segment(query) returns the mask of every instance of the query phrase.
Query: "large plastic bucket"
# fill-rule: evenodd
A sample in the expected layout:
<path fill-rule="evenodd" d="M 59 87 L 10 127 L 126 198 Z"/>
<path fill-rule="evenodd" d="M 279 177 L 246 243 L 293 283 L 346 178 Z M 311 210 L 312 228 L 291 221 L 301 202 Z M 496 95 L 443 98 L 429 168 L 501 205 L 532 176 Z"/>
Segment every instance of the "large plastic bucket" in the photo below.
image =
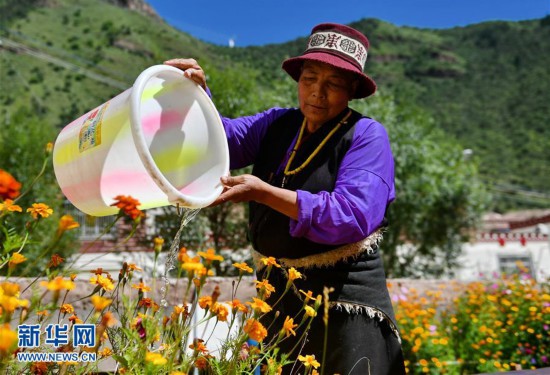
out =
<path fill-rule="evenodd" d="M 208 96 L 198 85 L 183 76 L 182 71 L 166 65 L 157 65 L 149 68 L 141 73 L 131 88 L 65 126 L 56 140 L 53 152 L 53 161 L 56 178 L 64 194 L 72 204 L 85 213 L 94 216 L 116 215 L 118 209 L 110 206 L 117 195 L 128 195 L 141 201 L 140 210 L 177 204 L 189 208 L 200 208 L 211 204 L 222 192 L 220 177 L 228 173 L 229 159 L 227 140 L 218 112 Z"/>

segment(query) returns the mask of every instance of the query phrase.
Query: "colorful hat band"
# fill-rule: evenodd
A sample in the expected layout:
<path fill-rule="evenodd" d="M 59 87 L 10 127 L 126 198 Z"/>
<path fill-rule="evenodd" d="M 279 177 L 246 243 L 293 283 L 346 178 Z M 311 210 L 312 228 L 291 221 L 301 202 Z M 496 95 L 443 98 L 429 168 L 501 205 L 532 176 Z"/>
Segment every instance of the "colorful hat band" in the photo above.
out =
<path fill-rule="evenodd" d="M 367 51 L 360 42 L 344 34 L 333 32 L 318 31 L 312 34 L 309 40 L 306 52 L 310 52 L 324 50 L 328 50 L 342 54 L 346 57 L 351 58 L 353 63 L 357 64 L 359 68 L 363 71 L 367 58 Z"/>

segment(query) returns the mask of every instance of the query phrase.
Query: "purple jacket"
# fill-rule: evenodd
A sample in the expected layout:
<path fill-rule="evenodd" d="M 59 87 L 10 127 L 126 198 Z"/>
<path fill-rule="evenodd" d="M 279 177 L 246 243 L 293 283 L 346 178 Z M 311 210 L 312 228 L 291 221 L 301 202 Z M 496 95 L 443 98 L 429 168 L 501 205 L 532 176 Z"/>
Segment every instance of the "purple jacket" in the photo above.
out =
<path fill-rule="evenodd" d="M 313 194 L 307 191 L 297 190 L 298 210 L 298 220 L 290 220 L 289 234 L 294 237 L 304 237 L 315 242 L 329 245 L 356 242 L 365 238 L 379 227 L 383 221 L 387 206 L 395 199 L 394 176 L 394 164 L 387 133 L 381 124 L 370 118 L 362 118 L 357 122 L 351 146 L 341 162 L 334 190 Z M 221 117 L 227 135 L 230 157 L 230 168 L 235 169 L 254 164 L 262 140 L 269 126 L 278 118 L 290 110 L 286 108 L 273 108 L 254 115 L 233 119 Z M 285 159 L 281 165 L 287 164 Z"/>

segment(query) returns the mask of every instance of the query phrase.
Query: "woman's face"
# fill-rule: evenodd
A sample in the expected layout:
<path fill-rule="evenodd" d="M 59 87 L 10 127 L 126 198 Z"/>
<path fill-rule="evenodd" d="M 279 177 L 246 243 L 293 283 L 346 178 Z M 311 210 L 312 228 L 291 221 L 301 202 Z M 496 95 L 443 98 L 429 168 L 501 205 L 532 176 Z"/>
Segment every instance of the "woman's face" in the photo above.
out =
<path fill-rule="evenodd" d="M 310 132 L 317 130 L 324 123 L 332 119 L 345 109 L 355 90 L 356 83 L 353 78 L 353 74 L 324 63 L 311 61 L 306 61 L 303 66 L 298 85 L 298 93 L 300 109 L 307 120 L 308 128 Z"/>

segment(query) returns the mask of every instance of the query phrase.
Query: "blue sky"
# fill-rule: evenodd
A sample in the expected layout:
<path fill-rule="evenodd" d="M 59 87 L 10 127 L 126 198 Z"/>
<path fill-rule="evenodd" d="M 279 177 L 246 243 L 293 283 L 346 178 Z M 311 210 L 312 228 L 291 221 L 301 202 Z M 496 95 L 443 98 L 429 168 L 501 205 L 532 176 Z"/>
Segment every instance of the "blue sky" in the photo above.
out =
<path fill-rule="evenodd" d="M 167 0 L 146 0 L 169 24 L 198 38 L 208 42 L 225 45 L 232 39 L 236 46 L 260 45 L 285 42 L 303 36 L 308 36 L 313 25 L 323 22 L 349 23 L 364 18 L 378 18 L 394 24 L 426 28 L 448 28 L 495 20 L 507 20 L 514 21 L 545 17 L 550 14 L 550 0 L 352 0 L 348 1 L 304 0 L 258 0 L 254 1 L 208 0 L 199 1 Z"/>

